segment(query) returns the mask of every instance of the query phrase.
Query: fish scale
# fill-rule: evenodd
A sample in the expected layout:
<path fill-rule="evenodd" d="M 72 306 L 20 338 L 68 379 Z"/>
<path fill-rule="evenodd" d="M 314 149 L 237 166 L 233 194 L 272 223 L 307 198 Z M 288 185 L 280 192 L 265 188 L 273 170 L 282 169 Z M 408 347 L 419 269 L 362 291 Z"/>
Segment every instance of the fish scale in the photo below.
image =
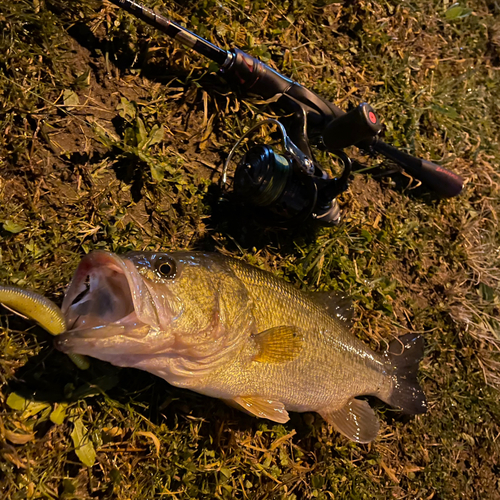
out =
<path fill-rule="evenodd" d="M 393 379 L 387 375 L 387 364 L 383 357 L 373 352 L 367 352 L 367 347 L 345 328 L 342 322 L 325 313 L 323 308 L 317 305 L 301 292 L 283 280 L 279 280 L 269 273 L 233 260 L 228 263 L 238 279 L 242 281 L 249 295 L 258 332 L 282 325 L 296 326 L 304 336 L 304 349 L 296 359 L 288 363 L 252 363 L 243 352 L 241 362 L 235 362 L 233 367 L 226 367 L 220 372 L 225 375 L 223 385 L 236 393 L 246 389 L 270 399 L 279 399 L 292 411 L 318 411 L 326 406 L 340 407 L 352 395 L 369 394 L 387 398 L 392 389 Z"/>

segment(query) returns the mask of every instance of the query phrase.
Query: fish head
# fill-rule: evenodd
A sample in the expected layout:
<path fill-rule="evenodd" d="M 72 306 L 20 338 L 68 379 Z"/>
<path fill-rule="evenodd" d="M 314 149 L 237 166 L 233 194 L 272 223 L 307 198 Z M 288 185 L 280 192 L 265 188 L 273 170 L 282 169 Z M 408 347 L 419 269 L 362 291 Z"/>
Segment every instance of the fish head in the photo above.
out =
<path fill-rule="evenodd" d="M 55 346 L 63 352 L 87 355 L 121 366 L 138 367 L 157 374 L 170 381 L 169 373 L 184 374 L 216 365 L 227 351 L 234 347 L 238 339 L 236 323 L 242 323 L 241 300 L 245 300 L 246 293 L 238 282 L 227 278 L 231 271 L 222 260 L 200 253 L 177 252 L 173 253 L 147 252 L 133 252 L 120 256 L 109 252 L 95 251 L 83 258 L 64 297 L 62 309 L 67 325 L 67 331 L 55 339 Z"/>

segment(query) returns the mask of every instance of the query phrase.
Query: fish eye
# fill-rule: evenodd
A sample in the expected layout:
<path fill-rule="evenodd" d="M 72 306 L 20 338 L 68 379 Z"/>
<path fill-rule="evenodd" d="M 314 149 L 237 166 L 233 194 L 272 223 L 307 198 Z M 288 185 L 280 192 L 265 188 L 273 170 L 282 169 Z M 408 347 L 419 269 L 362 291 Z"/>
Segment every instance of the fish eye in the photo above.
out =
<path fill-rule="evenodd" d="M 162 277 L 167 278 L 174 278 L 176 275 L 176 267 L 175 263 L 172 259 L 165 257 L 158 257 L 156 265 L 156 270 Z"/>

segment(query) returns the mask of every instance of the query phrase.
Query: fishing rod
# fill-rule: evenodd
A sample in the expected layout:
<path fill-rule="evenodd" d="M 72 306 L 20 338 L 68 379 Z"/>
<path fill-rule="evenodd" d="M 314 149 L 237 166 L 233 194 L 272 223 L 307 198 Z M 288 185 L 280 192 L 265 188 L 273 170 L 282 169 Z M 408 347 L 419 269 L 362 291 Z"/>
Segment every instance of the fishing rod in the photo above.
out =
<path fill-rule="evenodd" d="M 174 39 L 218 64 L 221 73 L 227 81 L 248 93 L 273 102 L 284 112 L 283 118 L 263 120 L 249 130 L 233 147 L 224 165 L 220 184 L 226 190 L 228 185 L 227 171 L 240 146 L 263 126 L 273 127 L 281 137 L 282 147 L 281 155 L 268 145 L 256 145 L 243 154 L 235 170 L 232 187 L 234 198 L 260 211 L 271 224 L 284 225 L 301 222 L 311 217 L 325 224 L 337 223 L 341 217 L 336 197 L 345 190 L 351 170 L 351 159 L 341 150 L 353 145 L 370 154 L 378 153 L 393 161 L 412 177 L 421 181 L 442 197 L 454 197 L 461 193 L 464 181 L 459 175 L 430 161 L 413 156 L 385 143 L 378 137 L 382 129 L 379 118 L 370 104 L 362 103 L 347 113 L 300 84 L 281 74 L 259 60 L 237 48 L 223 49 L 152 10 L 132 0 L 109 0 L 113 3 Z M 341 176 L 332 179 L 315 160 L 309 142 L 331 153 L 343 164 Z"/>

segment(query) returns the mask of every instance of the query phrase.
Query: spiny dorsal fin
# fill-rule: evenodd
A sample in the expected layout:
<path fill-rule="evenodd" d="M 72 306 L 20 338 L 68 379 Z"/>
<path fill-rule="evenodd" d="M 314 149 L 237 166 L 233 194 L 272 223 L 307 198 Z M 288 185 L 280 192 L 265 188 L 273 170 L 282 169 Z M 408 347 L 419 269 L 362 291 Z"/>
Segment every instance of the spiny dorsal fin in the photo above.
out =
<path fill-rule="evenodd" d="M 266 418 L 275 422 L 284 423 L 289 420 L 289 415 L 282 402 L 269 400 L 255 396 L 241 396 L 227 402 L 232 406 L 235 405 L 246 412 L 260 418 Z"/>
<path fill-rule="evenodd" d="M 344 295 L 334 291 L 327 292 L 306 292 L 306 294 L 310 300 L 327 311 L 332 316 L 345 322 L 348 327 L 351 327 L 353 322 L 353 314 L 352 299 Z"/>
<path fill-rule="evenodd" d="M 335 429 L 353 441 L 360 443 L 367 443 L 373 440 L 377 436 L 379 429 L 379 421 L 373 410 L 367 401 L 352 398 L 341 409 L 333 411 L 325 410 L 318 412 L 326 421 L 335 427 Z"/>
<path fill-rule="evenodd" d="M 254 336 L 254 338 L 260 350 L 254 358 L 254 361 L 265 363 L 281 363 L 293 360 L 299 355 L 303 347 L 303 336 L 297 327 L 293 326 L 279 326 L 264 331 Z"/>

